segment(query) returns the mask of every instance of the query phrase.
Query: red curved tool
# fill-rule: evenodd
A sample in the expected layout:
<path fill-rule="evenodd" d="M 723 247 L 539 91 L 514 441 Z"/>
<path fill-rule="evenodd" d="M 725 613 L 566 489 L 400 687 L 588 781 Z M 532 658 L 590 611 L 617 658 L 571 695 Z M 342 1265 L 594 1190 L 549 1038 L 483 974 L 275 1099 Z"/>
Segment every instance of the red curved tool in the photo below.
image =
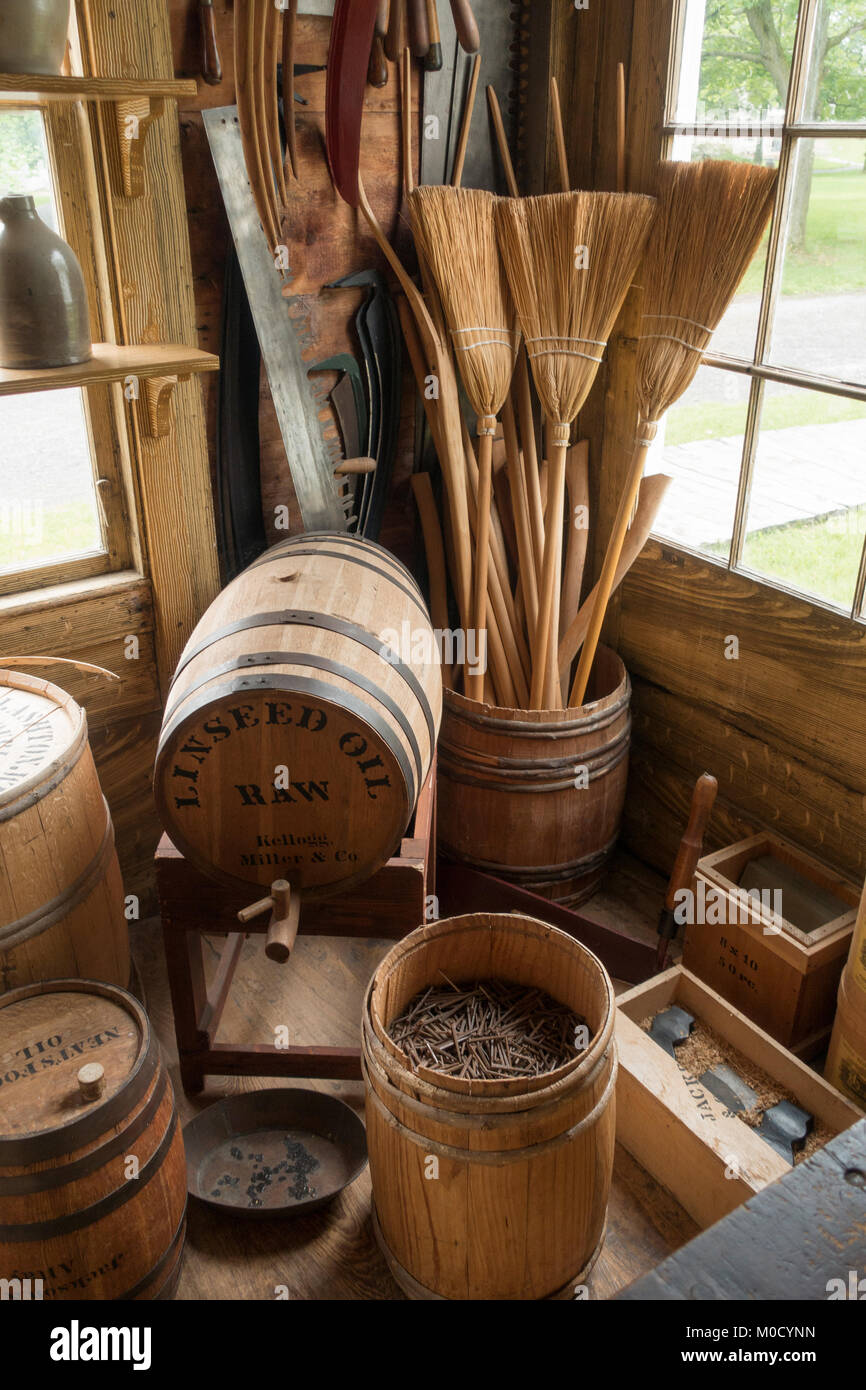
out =
<path fill-rule="evenodd" d="M 326 100 L 326 146 L 333 181 L 341 197 L 356 209 L 360 202 L 359 169 L 362 116 L 369 63 L 379 0 L 336 0 L 331 35 L 327 69 Z"/>

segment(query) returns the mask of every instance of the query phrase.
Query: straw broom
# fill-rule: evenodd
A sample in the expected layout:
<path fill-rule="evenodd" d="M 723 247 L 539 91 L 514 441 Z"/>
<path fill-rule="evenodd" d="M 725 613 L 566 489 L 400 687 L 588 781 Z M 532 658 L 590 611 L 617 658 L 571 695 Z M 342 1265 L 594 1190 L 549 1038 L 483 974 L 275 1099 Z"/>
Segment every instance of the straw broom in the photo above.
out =
<path fill-rule="evenodd" d="M 507 398 L 513 372 L 517 341 L 513 307 L 498 253 L 494 215 L 497 199 L 487 191 L 427 185 L 414 190 L 409 199 L 415 240 L 438 288 L 463 384 L 477 418 L 479 484 L 478 491 L 472 623 L 478 634 L 486 630 L 489 543 L 492 490 L 492 452 L 498 414 Z M 483 701 L 483 675 L 470 675 L 467 693 L 476 700 Z"/>
<path fill-rule="evenodd" d="M 729 161 L 711 160 L 696 163 L 662 162 L 658 180 L 659 212 L 642 266 L 643 310 L 637 360 L 637 389 L 639 420 L 636 447 L 599 581 L 595 605 L 571 693 L 570 705 L 583 703 L 608 602 L 650 446 L 660 418 L 691 384 L 717 325 L 733 297 L 758 246 L 772 209 L 776 180 L 775 170 Z"/>
<path fill-rule="evenodd" d="M 641 255 L 655 211 L 655 200 L 641 195 L 575 192 L 518 200 L 502 200 L 495 209 L 499 243 L 545 417 L 552 428 L 548 512 L 537 627 L 534 637 L 530 707 L 541 708 L 549 667 L 557 687 L 557 634 L 552 629 L 555 587 L 560 578 L 566 458 L 572 425 L 593 383 L 608 336 Z M 577 254 L 577 248 L 587 248 L 586 260 Z"/>

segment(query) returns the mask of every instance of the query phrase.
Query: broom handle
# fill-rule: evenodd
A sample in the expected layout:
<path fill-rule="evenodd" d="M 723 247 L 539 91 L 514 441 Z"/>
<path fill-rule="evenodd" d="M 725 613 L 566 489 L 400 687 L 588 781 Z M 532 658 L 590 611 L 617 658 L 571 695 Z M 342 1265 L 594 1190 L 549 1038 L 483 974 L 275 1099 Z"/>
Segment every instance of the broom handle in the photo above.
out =
<path fill-rule="evenodd" d="M 531 646 L 533 642 L 538 618 L 538 588 L 529 517 L 529 505 L 525 479 L 520 453 L 513 405 L 509 397 L 504 404 L 502 415 L 507 457 L 507 470 L 518 549 L 520 586 L 525 602 L 527 626 Z"/>
<path fill-rule="evenodd" d="M 445 553 L 441 527 L 429 473 L 417 473 L 410 480 L 420 520 L 426 557 L 430 595 L 430 606 L 434 627 L 444 634 L 449 628 Z M 450 688 L 453 684 L 453 672 L 451 666 L 443 666 L 442 672 L 443 682 Z"/>
<path fill-rule="evenodd" d="M 477 505 L 475 581 L 473 604 L 473 624 L 479 640 L 487 625 L 487 595 L 490 531 L 490 519 L 492 500 L 492 456 L 493 442 L 492 425 L 489 419 L 479 422 L 478 449 L 478 463 L 479 473 Z M 469 696 L 479 701 L 483 701 L 483 675 L 469 674 Z"/>
<path fill-rule="evenodd" d="M 502 161 L 510 196 L 519 197 L 519 190 L 514 169 L 497 95 L 494 86 L 487 86 L 488 103 L 500 155 Z"/>
<path fill-rule="evenodd" d="M 533 647 L 533 664 L 530 708 L 541 709 L 545 698 L 547 665 L 553 658 L 555 635 L 551 630 L 555 591 L 559 578 L 556 570 L 557 560 L 561 555 L 562 531 L 562 514 L 564 495 L 567 445 L 567 440 L 557 441 L 550 465 L 549 513 L 550 521 L 544 548 L 544 557 L 539 602 L 539 617 Z"/>
<path fill-rule="evenodd" d="M 530 382 L 525 349 L 518 356 L 514 378 L 517 392 L 517 406 L 529 503 L 529 511 L 537 578 L 540 584 L 544 550 L 544 510 L 542 502 Z"/>
<path fill-rule="evenodd" d="M 588 632 L 583 647 L 569 702 L 572 708 L 583 704 L 586 691 L 617 570 L 642 478 L 649 445 L 642 441 L 636 446 L 605 557 L 597 588 L 597 593 Z"/>

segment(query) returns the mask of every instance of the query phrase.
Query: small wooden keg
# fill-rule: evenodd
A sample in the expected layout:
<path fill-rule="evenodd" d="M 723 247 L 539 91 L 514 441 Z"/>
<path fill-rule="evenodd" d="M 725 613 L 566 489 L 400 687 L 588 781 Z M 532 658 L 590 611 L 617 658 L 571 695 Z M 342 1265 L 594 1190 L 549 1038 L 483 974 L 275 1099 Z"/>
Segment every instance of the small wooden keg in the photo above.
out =
<path fill-rule="evenodd" d="M 866 1110 L 866 884 L 864 886 L 848 958 L 839 987 L 836 1013 L 825 1071 L 826 1079 L 852 1099 L 861 1109 Z"/>
<path fill-rule="evenodd" d="M 598 651 L 585 706 L 565 711 L 511 710 L 489 706 L 447 690 L 438 759 L 439 841 L 444 855 L 568 906 L 574 907 L 595 893 L 618 837 L 626 790 L 631 723 L 629 678 L 618 655 L 603 647 Z"/>
<path fill-rule="evenodd" d="M 80 706 L 59 687 L 29 675 L 0 669 L 0 991 L 41 980 L 76 976 L 126 986 L 130 977 L 130 953 L 122 883 L 109 811 L 101 790 L 87 735 L 86 717 Z"/>
<path fill-rule="evenodd" d="M 368 992 L 363 1017 L 362 1062 L 366 1086 L 366 1121 L 377 1235 L 393 1274 L 407 1293 L 419 1299 L 528 1300 L 574 1296 L 574 1285 L 584 1282 L 601 1249 L 613 1163 L 615 1128 L 614 1090 L 616 1074 L 613 987 L 601 963 L 577 941 L 549 925 L 514 914 L 477 914 L 445 920 L 419 929 L 393 948 L 379 966 Z M 495 978 L 539 988 L 584 1017 L 592 1033 L 588 1050 L 543 1077 L 472 1081 L 422 1068 L 413 1070 L 404 1052 L 388 1037 L 388 1026 L 419 992 L 444 977 L 456 984 Z"/>
<path fill-rule="evenodd" d="M 394 853 L 407 826 L 430 767 L 441 718 L 441 673 L 428 613 L 418 587 L 406 569 L 381 546 L 354 537 L 316 533 L 297 536 L 269 550 L 222 592 L 200 622 L 182 655 L 169 694 L 155 767 L 155 794 L 164 827 L 177 848 L 199 869 L 234 887 L 285 879 L 308 898 L 341 891 L 367 879 Z"/>
<path fill-rule="evenodd" d="M 171 1084 L 145 1011 L 131 995 L 116 987 L 75 980 L 30 985 L 0 998 L 0 1280 L 41 1280 L 43 1299 L 154 1299 L 171 1297 L 179 1275 L 185 1233 L 186 1177 L 183 1143 Z"/>

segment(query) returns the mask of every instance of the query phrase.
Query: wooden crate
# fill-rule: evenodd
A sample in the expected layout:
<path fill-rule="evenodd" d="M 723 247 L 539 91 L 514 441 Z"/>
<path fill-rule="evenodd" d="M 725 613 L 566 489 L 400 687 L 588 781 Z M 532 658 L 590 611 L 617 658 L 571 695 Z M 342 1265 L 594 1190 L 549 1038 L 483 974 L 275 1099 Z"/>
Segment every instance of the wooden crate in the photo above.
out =
<path fill-rule="evenodd" d="M 639 1026 L 642 1021 L 675 1003 L 706 1024 L 793 1095 L 799 1104 L 836 1135 L 860 1119 L 860 1112 L 814 1072 L 682 966 L 677 966 L 621 995 L 617 1001 L 616 1039 L 619 1057 L 617 1088 L 617 1139 L 650 1174 L 664 1185 L 699 1225 L 706 1228 L 791 1169 L 791 1165 L 744 1122 L 734 1116 L 693 1077 L 687 1076 L 679 1064 Z"/>
<path fill-rule="evenodd" d="M 687 923 L 682 961 L 685 967 L 706 982 L 778 1040 L 806 1059 L 818 1054 L 826 1044 L 834 1018 L 839 981 L 849 949 L 860 890 L 781 838 L 764 832 L 701 858 L 693 887 L 715 899 L 726 921 L 718 924 Z M 794 869 L 823 891 L 841 900 L 848 908 L 813 930 L 805 931 L 764 907 L 745 908 L 736 895 L 740 878 L 748 863 L 768 854 Z"/>

